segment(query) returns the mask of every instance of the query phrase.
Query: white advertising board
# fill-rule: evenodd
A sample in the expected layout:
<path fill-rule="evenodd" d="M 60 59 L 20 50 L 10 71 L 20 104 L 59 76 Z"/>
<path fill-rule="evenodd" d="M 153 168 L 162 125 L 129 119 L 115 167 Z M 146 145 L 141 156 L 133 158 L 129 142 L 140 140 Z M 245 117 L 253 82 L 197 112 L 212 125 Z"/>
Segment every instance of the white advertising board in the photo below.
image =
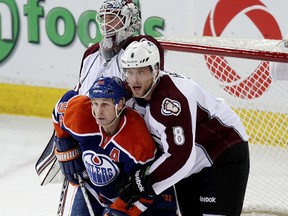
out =
<path fill-rule="evenodd" d="M 0 0 L 0 82 L 39 86 L 72 88 L 77 81 L 81 59 L 83 54 L 89 43 L 99 41 L 101 37 L 94 19 L 96 12 L 103 1 L 87 0 L 80 1 L 72 0 L 26 0 Z M 288 6 L 288 2 L 280 0 L 268 1 L 253 0 L 237 1 L 222 0 L 218 1 L 212 0 L 199 1 L 194 0 L 168 1 L 161 0 L 157 1 L 147 0 L 138 2 L 142 11 L 143 27 L 141 34 L 147 33 L 153 36 L 200 36 L 205 35 L 225 37 L 260 38 L 280 39 L 288 33 L 288 14 L 286 10 Z M 173 68 L 177 62 L 169 61 L 166 65 Z"/>

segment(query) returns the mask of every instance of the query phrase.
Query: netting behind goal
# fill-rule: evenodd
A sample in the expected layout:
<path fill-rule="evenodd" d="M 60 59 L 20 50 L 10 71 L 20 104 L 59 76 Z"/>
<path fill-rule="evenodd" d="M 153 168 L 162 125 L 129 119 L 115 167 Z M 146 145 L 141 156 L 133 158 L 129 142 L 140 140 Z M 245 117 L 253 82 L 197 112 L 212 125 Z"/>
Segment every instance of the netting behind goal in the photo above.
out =
<path fill-rule="evenodd" d="M 224 98 L 240 116 L 246 129 L 250 137 L 250 145 L 251 167 L 244 204 L 243 213 L 267 213 L 277 215 L 288 215 L 288 81 L 277 81 L 272 79 L 269 71 L 271 62 L 288 62 L 288 50 L 278 46 L 279 41 L 269 40 L 236 39 L 204 37 L 194 37 L 190 38 L 163 38 L 159 39 L 165 50 L 165 69 L 182 74 L 187 75 L 198 82 L 215 96 Z"/>

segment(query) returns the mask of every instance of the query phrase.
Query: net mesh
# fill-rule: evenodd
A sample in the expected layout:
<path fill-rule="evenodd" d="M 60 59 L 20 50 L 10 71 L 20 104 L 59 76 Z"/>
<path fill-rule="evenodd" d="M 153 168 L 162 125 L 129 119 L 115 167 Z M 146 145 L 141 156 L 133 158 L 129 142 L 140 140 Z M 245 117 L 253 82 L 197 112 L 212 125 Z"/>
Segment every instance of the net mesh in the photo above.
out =
<path fill-rule="evenodd" d="M 260 213 L 265 213 L 277 215 L 288 215 L 288 102 L 288 81 L 281 81 L 273 80 L 270 75 L 270 62 L 260 56 L 256 57 L 249 59 L 249 54 L 244 54 L 238 53 L 236 56 L 229 53 L 225 56 L 214 55 L 213 47 L 216 43 L 207 42 L 209 38 L 205 38 L 201 41 L 197 38 L 197 45 L 203 45 L 207 48 L 202 53 L 194 50 L 194 48 L 185 50 L 184 53 L 180 48 L 183 41 L 175 40 L 169 40 L 176 44 L 178 43 L 178 48 L 170 48 L 166 49 L 165 58 L 165 65 L 166 69 L 186 75 L 194 79 L 215 96 L 224 98 L 241 118 L 249 136 L 250 154 L 251 166 L 247 189 L 244 202 L 243 213 L 255 212 Z M 240 39 L 236 40 L 235 45 L 231 42 L 224 44 L 232 49 L 248 50 L 248 53 L 252 46 L 255 54 L 255 47 L 259 47 L 259 40 L 244 42 Z M 278 50 L 275 40 L 272 47 L 270 41 L 261 40 L 261 46 L 268 46 L 269 48 L 261 49 L 261 56 L 263 51 L 269 53 L 274 52 L 271 60 L 275 61 Z M 209 55 L 209 46 L 212 46 L 211 51 L 213 55 Z M 194 39 L 189 39 L 191 45 L 196 44 L 191 42 Z M 281 51 L 280 55 L 287 55 Z M 241 58 L 245 55 L 245 59 Z M 261 60 L 254 60 L 258 58 Z"/>

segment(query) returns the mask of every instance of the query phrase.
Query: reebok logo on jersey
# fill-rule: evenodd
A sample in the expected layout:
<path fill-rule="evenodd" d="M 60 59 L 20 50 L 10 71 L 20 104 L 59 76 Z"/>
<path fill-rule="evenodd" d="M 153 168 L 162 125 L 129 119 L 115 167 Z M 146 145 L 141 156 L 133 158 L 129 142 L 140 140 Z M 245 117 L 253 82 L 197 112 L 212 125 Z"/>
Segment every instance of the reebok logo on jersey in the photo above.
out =
<path fill-rule="evenodd" d="M 135 177 L 135 181 L 140 192 L 144 192 L 145 190 L 144 186 L 142 185 L 141 178 L 139 176 L 140 170 L 138 170 L 137 172 L 136 170 Z"/>
<path fill-rule="evenodd" d="M 216 197 L 204 197 L 200 196 L 200 202 L 212 203 L 216 203 Z"/>

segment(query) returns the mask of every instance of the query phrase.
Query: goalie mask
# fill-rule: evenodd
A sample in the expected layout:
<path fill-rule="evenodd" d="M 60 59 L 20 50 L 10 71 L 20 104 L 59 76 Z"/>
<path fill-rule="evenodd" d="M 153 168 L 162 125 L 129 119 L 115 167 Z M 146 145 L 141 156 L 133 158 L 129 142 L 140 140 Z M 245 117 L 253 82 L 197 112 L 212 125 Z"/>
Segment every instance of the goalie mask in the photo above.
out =
<path fill-rule="evenodd" d="M 100 28 L 100 31 L 102 35 L 103 39 L 100 43 L 101 52 L 103 56 L 106 60 L 109 60 L 115 56 L 119 51 L 121 47 L 120 43 L 131 37 L 135 33 L 140 30 L 141 26 L 141 19 L 140 12 L 136 5 L 130 0 L 106 0 L 101 7 L 96 17 L 97 22 Z"/>

